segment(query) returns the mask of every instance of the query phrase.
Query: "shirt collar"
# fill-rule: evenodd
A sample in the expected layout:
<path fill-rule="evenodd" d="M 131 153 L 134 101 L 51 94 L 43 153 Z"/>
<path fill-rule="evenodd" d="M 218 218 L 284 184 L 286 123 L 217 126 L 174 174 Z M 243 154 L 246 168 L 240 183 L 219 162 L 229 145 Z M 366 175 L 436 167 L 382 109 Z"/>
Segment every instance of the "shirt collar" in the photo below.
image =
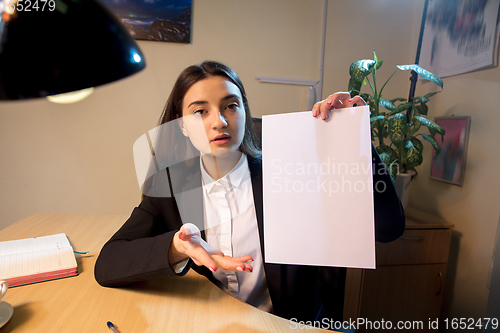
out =
<path fill-rule="evenodd" d="M 202 175 L 202 179 L 207 193 L 210 193 L 215 184 L 225 184 L 223 185 L 226 189 L 228 187 L 224 185 L 231 183 L 232 187 L 237 188 L 239 187 L 245 176 L 248 171 L 248 167 L 247 158 L 246 154 L 242 153 L 240 159 L 230 172 L 218 180 L 214 180 L 206 171 L 201 158 L 200 159 L 200 167 Z"/>

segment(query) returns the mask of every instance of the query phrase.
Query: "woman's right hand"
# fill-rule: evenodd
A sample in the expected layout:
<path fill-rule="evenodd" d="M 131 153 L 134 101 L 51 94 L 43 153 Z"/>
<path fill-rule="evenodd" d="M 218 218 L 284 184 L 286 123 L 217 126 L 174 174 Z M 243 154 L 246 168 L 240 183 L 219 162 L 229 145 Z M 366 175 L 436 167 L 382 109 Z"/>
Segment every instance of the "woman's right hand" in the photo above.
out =
<path fill-rule="evenodd" d="M 220 251 L 215 249 L 201 238 L 201 233 L 196 225 L 189 223 L 183 225 L 179 231 L 175 233 L 169 251 L 168 258 L 171 265 L 190 257 L 197 266 L 205 266 L 214 272 L 220 269 L 224 271 L 239 271 L 252 272 L 253 268 L 248 262 L 254 261 L 252 257 L 248 255 L 240 257 L 234 257 L 226 256 Z"/>

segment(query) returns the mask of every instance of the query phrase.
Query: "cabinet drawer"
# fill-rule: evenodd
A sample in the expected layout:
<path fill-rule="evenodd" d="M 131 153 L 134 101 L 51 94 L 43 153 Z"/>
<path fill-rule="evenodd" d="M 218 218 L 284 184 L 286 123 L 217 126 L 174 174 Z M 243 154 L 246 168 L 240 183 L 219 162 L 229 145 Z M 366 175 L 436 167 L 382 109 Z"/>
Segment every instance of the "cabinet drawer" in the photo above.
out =
<path fill-rule="evenodd" d="M 376 270 L 365 270 L 359 314 L 358 318 L 365 318 L 374 323 L 383 320 L 392 322 L 394 329 L 398 321 L 408 321 L 418 325 L 418 321 L 424 324 L 417 329 L 409 330 L 397 330 L 403 333 L 411 332 L 420 333 L 438 331 L 429 329 L 428 324 L 430 319 L 439 318 L 443 296 L 446 264 L 431 264 L 427 265 L 404 265 L 380 267 Z M 375 333 L 390 332 L 395 330 L 370 329 L 368 325 L 357 329 L 356 333 L 371 332 Z"/>
<path fill-rule="evenodd" d="M 411 229 L 405 231 L 403 235 L 398 239 L 392 242 L 386 243 L 376 243 L 376 252 L 377 266 L 386 265 L 418 264 L 435 263 L 447 263 L 451 238 L 451 229 Z"/>

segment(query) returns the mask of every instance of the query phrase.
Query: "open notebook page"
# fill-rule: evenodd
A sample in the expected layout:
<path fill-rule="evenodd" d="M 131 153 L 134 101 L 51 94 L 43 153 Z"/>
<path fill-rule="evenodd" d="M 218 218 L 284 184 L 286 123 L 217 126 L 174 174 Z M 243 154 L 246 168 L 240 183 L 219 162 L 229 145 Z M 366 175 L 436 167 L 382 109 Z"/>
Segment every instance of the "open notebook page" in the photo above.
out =
<path fill-rule="evenodd" d="M 0 280 L 8 280 L 11 285 L 18 285 L 20 281 L 24 283 L 31 283 L 54 278 L 66 276 L 71 272 L 76 273 L 76 269 L 77 265 L 72 248 L 65 234 L 61 234 L 32 238 L 10 241 L 0 242 Z"/>

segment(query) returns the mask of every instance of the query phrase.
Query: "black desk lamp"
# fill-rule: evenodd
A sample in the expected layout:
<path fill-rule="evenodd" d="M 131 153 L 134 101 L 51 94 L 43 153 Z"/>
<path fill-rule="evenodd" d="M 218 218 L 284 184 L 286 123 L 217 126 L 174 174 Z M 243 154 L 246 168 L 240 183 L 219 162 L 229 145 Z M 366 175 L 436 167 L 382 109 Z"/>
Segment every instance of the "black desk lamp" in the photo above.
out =
<path fill-rule="evenodd" d="M 106 7 L 94 0 L 33 0 L 29 2 L 24 0 L 5 0 L 0 22 L 0 100 L 14 100 L 50 96 L 94 87 L 121 79 L 142 70 L 145 66 L 144 57 L 138 46 L 121 23 Z M 36 2 L 38 9 L 34 8 Z"/>

